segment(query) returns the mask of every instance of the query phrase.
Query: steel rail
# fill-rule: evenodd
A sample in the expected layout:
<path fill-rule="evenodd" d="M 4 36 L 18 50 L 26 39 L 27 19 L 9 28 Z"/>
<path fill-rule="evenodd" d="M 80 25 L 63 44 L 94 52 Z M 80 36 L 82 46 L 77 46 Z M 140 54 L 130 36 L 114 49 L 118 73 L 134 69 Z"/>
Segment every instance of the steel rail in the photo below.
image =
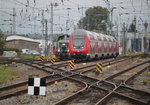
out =
<path fill-rule="evenodd" d="M 0 100 L 1 100 L 14 96 L 23 94 L 27 93 L 27 86 L 25 86 L 29 83 L 27 82 L 22 82 L 22 83 L 11 85 L 7 87 L 7 86 L 0 89 L 4 91 L 4 90 L 6 91 L 10 90 L 8 91 L 12 91 L 8 93 L 4 92 L 3 94 L 0 94 Z M 54 83 L 54 81 L 64 78 L 66 78 L 60 75 L 58 77 L 58 73 L 56 77 L 56 75 L 47 76 L 42 78 L 48 79 L 47 80 L 47 83 L 46 84 L 50 83 L 48 82 Z M 22 89 L 18 89 L 20 86 L 20 84 L 23 88 Z M 13 87 L 14 86 L 16 87 Z"/>

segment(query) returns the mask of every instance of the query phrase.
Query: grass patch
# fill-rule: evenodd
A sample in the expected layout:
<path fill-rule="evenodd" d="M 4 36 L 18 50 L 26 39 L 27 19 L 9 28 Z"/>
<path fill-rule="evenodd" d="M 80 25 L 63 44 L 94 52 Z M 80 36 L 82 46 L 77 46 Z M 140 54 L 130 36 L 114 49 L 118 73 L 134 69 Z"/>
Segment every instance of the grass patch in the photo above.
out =
<path fill-rule="evenodd" d="M 128 52 L 125 54 L 130 55 L 139 55 L 144 53 L 141 52 Z"/>
<path fill-rule="evenodd" d="M 147 76 L 147 82 L 150 83 L 150 70 L 146 72 Z"/>
<path fill-rule="evenodd" d="M 10 79 L 12 78 L 10 77 L 12 77 L 10 72 L 7 66 L 3 65 L 0 65 L 0 84 L 5 82 Z"/>
<path fill-rule="evenodd" d="M 35 59 L 40 60 L 40 56 L 34 55 L 28 55 L 22 54 L 18 54 L 18 58 L 22 58 L 31 59 Z M 52 54 L 51 55 L 49 53 L 48 58 L 49 59 L 50 59 L 50 55 L 51 56 L 51 57 L 56 59 L 56 56 Z"/>
<path fill-rule="evenodd" d="M 18 72 L 10 69 L 7 65 L 0 65 L 0 84 L 7 82 L 9 80 L 15 79 L 18 74 Z"/>
<path fill-rule="evenodd" d="M 18 57 L 21 58 L 34 59 L 39 59 L 41 57 L 39 56 L 33 55 L 29 55 L 19 54 Z"/>
<path fill-rule="evenodd" d="M 138 52 L 127 52 L 126 51 L 126 56 L 138 55 L 142 54 L 144 53 Z M 119 54 L 119 57 L 124 56 L 125 56 L 124 54 Z"/>
<path fill-rule="evenodd" d="M 48 54 L 50 55 L 48 56 L 56 59 L 56 56 L 53 54 Z"/>

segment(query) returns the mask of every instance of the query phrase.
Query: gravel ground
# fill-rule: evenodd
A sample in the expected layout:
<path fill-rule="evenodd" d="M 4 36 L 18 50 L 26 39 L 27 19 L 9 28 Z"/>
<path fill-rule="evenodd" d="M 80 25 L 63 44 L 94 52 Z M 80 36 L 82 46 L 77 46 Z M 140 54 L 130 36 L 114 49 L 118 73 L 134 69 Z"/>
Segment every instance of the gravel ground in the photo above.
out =
<path fill-rule="evenodd" d="M 92 62 L 80 63 L 76 64 L 75 62 L 75 64 L 73 69 L 71 69 L 69 66 L 69 62 L 67 67 L 61 67 L 60 69 L 68 71 L 72 71 L 70 70 L 76 69 L 87 66 L 92 65 L 98 63 L 100 63 L 100 61 L 90 61 Z M 111 59 L 104 59 L 108 61 L 113 60 Z M 80 71 L 79 69 L 78 71 Z M 83 70 L 83 69 L 82 68 L 82 70 Z"/>
<path fill-rule="evenodd" d="M 106 105 L 137 105 L 135 104 L 134 104 L 126 100 L 120 99 L 115 97 L 111 99 Z"/>
<path fill-rule="evenodd" d="M 147 71 L 141 74 L 136 78 L 132 81 L 131 82 L 130 84 L 129 82 L 129 86 L 130 86 L 137 89 L 148 92 L 150 93 L 150 76 L 148 76 Z M 149 75 L 150 75 L 150 74 L 149 73 Z"/>
<path fill-rule="evenodd" d="M 60 82 L 57 85 L 53 84 L 49 86 L 47 86 L 48 94 L 45 96 L 29 96 L 26 94 L 19 96 L 14 97 L 3 100 L 0 101 L 0 105 L 52 105 L 63 98 L 64 98 L 83 88 L 79 83 L 68 81 L 65 80 Z M 103 68 L 103 74 L 98 74 L 95 72 L 96 70 L 91 71 L 93 72 L 85 73 L 84 75 L 102 80 L 108 77 L 109 76 L 119 72 L 125 69 L 133 66 L 140 62 L 148 60 L 149 59 L 134 58 L 134 59 L 121 62 L 117 64 L 111 65 L 113 66 Z M 44 76 L 48 74 L 44 72 L 25 65 L 23 64 L 17 64 L 17 67 L 10 66 L 12 70 L 16 70 L 20 73 L 19 74 L 15 79 L 11 80 L 4 84 L 1 84 L 0 87 L 3 86 L 5 86 L 9 84 L 14 84 L 12 83 L 20 82 L 27 79 L 29 75 L 35 75 Z M 146 74 L 144 73 L 137 78 L 133 80 L 134 84 L 132 83 L 131 82 L 130 86 L 149 92 L 150 90 L 150 83 L 144 84 L 143 83 L 147 78 Z M 136 105 L 124 100 L 114 97 L 114 98 L 110 100 L 107 104 L 108 105 Z M 68 105 L 93 105 L 92 103 L 88 102 L 88 104 L 86 103 L 82 103 L 85 101 L 81 100 L 80 101 L 80 102 L 69 103 Z M 87 63 L 82 63 L 80 64 L 75 66 L 75 68 L 76 68 L 87 65 L 85 64 Z M 71 69 L 67 68 L 69 69 L 64 69 L 69 71 Z M 89 63 L 86 64 L 89 65 Z M 93 98 L 95 96 L 94 94 Z M 48 63 L 47 65 L 49 65 Z M 88 96 L 90 96 L 89 94 Z M 25 76 L 22 76 L 23 75 Z"/>
<path fill-rule="evenodd" d="M 47 86 L 47 88 L 48 92 L 46 96 L 30 96 L 26 94 L 20 96 L 8 98 L 9 99 L 2 100 L 0 101 L 0 105 L 52 105 L 63 98 L 64 98 L 76 92 L 77 91 L 78 91 L 84 87 L 81 87 L 79 83 L 65 80 L 61 80 L 63 81 L 58 82 L 57 86 L 56 84 L 51 84 L 53 85 Z"/>
<path fill-rule="evenodd" d="M 111 67 L 107 67 L 103 68 L 103 73 L 101 74 L 97 74 L 94 69 L 92 72 L 85 73 L 85 75 L 89 76 L 90 77 L 96 78 L 100 80 L 102 80 L 110 76 L 111 75 L 112 75 L 128 68 L 139 63 L 150 59 L 150 58 L 144 59 L 139 58 L 137 59 L 127 60 L 127 61 L 112 65 Z M 138 89 L 145 91 L 150 92 L 150 84 L 148 81 L 145 86 L 143 82 L 143 81 L 147 80 L 147 74 L 144 73 L 142 74 L 137 78 L 135 79 L 134 80 L 130 85 L 131 86 Z M 111 102 L 110 102 L 106 105 L 133 105 L 135 104 L 131 104 L 125 100 L 121 100 L 116 98 L 114 99 L 112 99 Z M 126 73 L 126 75 L 121 76 L 117 79 L 121 81 L 122 79 L 126 79 L 126 78 L 131 76 L 135 74 L 132 72 L 137 71 L 135 70 L 133 71 L 129 71 L 131 72 Z M 148 64 L 147 64 L 142 67 L 141 68 L 141 69 L 144 68 L 144 67 L 150 65 Z"/>
<path fill-rule="evenodd" d="M 125 69 L 130 67 L 136 64 L 138 63 L 136 62 L 142 62 L 137 59 L 139 58 L 133 58 L 135 59 L 131 59 L 126 61 L 111 65 L 112 66 L 103 67 L 103 73 L 100 73 L 96 72 L 96 69 L 91 72 L 87 72 L 83 74 L 86 75 L 90 77 L 96 78 L 100 80 L 103 80 L 108 77 L 121 71 L 125 70 Z"/>
<path fill-rule="evenodd" d="M 144 64 L 140 66 L 133 69 L 132 70 L 120 75 L 121 76 L 119 76 L 113 79 L 115 80 L 119 80 L 123 81 L 126 80 L 134 75 L 135 75 L 135 73 L 139 72 L 139 71 L 148 66 L 150 65 L 147 63 L 145 64 Z"/>
<path fill-rule="evenodd" d="M 17 72 L 17 76 L 13 78 L 2 84 L 0 84 L 0 87 L 6 86 L 12 84 L 20 82 L 27 80 L 30 75 L 38 75 L 40 77 L 46 76 L 49 75 L 49 74 L 43 71 L 39 70 L 37 70 L 37 69 L 23 64 L 19 63 L 14 65 L 9 65 L 8 68 L 13 71 Z"/>
<path fill-rule="evenodd" d="M 67 105 L 95 105 L 100 99 L 104 97 L 107 93 L 102 90 L 91 87 L 92 88 L 90 88 L 82 93 L 81 94 L 81 95 L 69 102 Z"/>

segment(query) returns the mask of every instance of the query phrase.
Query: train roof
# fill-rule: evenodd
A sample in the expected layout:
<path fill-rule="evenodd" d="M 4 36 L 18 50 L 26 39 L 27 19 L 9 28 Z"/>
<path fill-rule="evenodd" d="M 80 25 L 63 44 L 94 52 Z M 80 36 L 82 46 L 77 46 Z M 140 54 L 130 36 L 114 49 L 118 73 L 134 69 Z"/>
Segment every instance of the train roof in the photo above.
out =
<path fill-rule="evenodd" d="M 70 34 L 73 35 L 80 35 L 78 36 L 83 35 L 87 35 L 87 31 L 82 29 L 78 29 L 76 30 Z"/>
<path fill-rule="evenodd" d="M 82 29 L 78 29 L 74 31 L 71 35 L 85 35 L 89 34 L 91 37 L 91 35 L 95 37 L 95 39 L 98 39 L 99 38 L 103 40 L 116 41 L 116 40 L 113 36 L 107 35 L 101 33 L 97 33 L 95 32 L 89 31 Z"/>

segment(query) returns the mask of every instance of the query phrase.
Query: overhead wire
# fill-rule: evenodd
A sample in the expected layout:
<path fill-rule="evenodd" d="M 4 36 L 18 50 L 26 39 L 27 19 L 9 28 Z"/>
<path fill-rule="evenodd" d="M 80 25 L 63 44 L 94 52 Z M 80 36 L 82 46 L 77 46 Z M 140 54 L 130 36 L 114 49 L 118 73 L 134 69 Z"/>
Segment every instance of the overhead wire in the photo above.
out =
<path fill-rule="evenodd" d="M 143 0 L 141 0 L 141 8 L 140 12 L 142 12 L 143 6 Z"/>
<path fill-rule="evenodd" d="M 149 2 L 150 1 L 146 0 L 147 7 L 150 8 Z"/>
<path fill-rule="evenodd" d="M 135 12 L 135 8 L 133 4 L 133 0 L 132 1 L 130 0 L 131 5 L 134 11 L 132 12 Z"/>
<path fill-rule="evenodd" d="M 30 6 L 29 1 L 27 0 L 27 4 L 25 4 L 17 0 L 12 0 L 15 1 L 17 3 L 26 7 L 33 8 L 31 9 L 43 10 L 43 9 L 33 6 Z M 34 1 L 35 3 L 35 0 Z"/>
<path fill-rule="evenodd" d="M 0 12 L 11 15 L 12 16 L 14 15 L 10 13 L 2 10 L 0 10 Z"/>

